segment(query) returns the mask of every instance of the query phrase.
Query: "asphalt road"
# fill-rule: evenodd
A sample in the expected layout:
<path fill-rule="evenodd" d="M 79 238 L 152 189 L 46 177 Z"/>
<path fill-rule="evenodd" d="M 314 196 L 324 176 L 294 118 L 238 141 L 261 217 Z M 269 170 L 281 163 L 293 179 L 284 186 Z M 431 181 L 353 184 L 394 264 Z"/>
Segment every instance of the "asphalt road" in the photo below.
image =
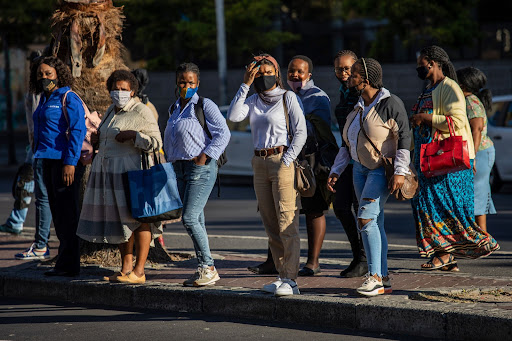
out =
<path fill-rule="evenodd" d="M 349 341 L 360 340 L 427 340 L 413 337 L 366 333 L 349 330 L 320 328 L 264 321 L 236 319 L 185 313 L 180 313 L 111 309 L 89 306 L 79 306 L 62 303 L 25 301 L 17 299 L 8 299 L 0 302 L 0 340 L 72 340 L 76 341 L 103 340 L 141 340 L 145 339 L 156 340 L 248 340 L 292 340 L 345 340 Z"/>

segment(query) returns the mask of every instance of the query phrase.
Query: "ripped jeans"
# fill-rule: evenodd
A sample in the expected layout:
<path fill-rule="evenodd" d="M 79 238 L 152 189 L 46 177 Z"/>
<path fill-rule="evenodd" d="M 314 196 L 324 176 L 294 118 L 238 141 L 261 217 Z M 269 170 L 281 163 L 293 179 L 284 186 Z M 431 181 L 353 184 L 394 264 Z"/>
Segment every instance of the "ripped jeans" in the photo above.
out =
<path fill-rule="evenodd" d="M 388 276 L 387 258 L 388 246 L 384 225 L 384 206 L 390 194 L 387 183 L 384 167 L 380 167 L 372 170 L 367 168 L 358 162 L 354 162 L 353 171 L 353 176 L 354 188 L 359 204 L 359 208 L 357 216 L 358 220 L 358 226 L 360 230 L 367 258 L 369 273 L 372 275 L 377 274 L 379 277 Z M 361 220 L 371 220 L 361 227 Z"/>

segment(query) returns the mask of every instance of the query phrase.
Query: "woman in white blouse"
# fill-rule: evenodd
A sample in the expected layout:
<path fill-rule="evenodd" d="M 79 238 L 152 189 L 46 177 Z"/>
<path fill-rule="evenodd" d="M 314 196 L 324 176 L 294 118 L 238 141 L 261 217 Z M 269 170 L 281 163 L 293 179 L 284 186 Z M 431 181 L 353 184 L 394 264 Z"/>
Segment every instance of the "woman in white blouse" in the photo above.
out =
<path fill-rule="evenodd" d="M 295 172 L 294 161 L 302 149 L 307 137 L 306 127 L 302 104 L 294 93 L 283 89 L 281 74 L 277 61 L 267 53 L 255 57 L 246 69 L 244 80 L 230 106 L 227 117 L 234 122 L 240 122 L 249 115 L 255 153 L 252 160 L 254 175 L 254 187 L 262 220 L 269 239 L 269 243 L 279 275 L 276 281 L 263 287 L 263 291 L 273 293 L 277 296 L 300 294 L 296 281 L 299 268 L 300 246 L 298 213 L 300 197 L 295 187 Z M 288 133 L 285 113 L 285 105 L 289 116 L 290 137 Z M 256 94 L 246 97 L 253 82 Z"/>

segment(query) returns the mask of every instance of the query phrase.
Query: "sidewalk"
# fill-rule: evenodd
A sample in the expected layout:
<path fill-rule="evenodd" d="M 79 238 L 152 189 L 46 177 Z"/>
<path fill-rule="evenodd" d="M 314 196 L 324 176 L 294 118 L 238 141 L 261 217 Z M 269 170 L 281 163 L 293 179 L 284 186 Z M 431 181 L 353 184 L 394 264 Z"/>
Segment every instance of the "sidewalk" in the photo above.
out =
<path fill-rule="evenodd" d="M 96 304 L 121 307 L 142 308 L 234 316 L 252 319 L 276 320 L 295 323 L 355 329 L 395 334 L 403 334 L 444 339 L 458 339 L 503 340 L 512 339 L 512 279 L 470 276 L 456 273 L 397 271 L 391 273 L 393 293 L 370 298 L 360 297 L 353 289 L 361 284 L 361 278 L 349 279 L 339 278 L 340 266 L 322 265 L 322 273 L 314 277 L 299 277 L 298 282 L 301 292 L 300 296 L 277 298 L 259 291 L 263 284 L 273 281 L 274 277 L 255 275 L 247 271 L 247 266 L 262 262 L 262 258 L 226 252 L 214 255 L 221 278 L 215 285 L 205 288 L 185 288 L 180 284 L 191 275 L 197 265 L 194 259 L 173 263 L 154 266 L 146 270 L 147 284 L 139 286 L 130 286 L 119 284 L 111 284 L 101 281 L 102 276 L 112 274 L 114 269 L 101 268 L 97 266 L 84 266 L 79 278 L 47 278 L 42 274 L 47 268 L 34 261 L 30 262 L 14 260 L 13 255 L 29 245 L 31 236 L 27 234 L 18 237 L 0 234 L 0 295 L 7 297 L 41 298 L 62 300 L 84 304 Z M 482 292 L 500 289 L 505 292 L 501 295 L 496 291 L 488 295 L 481 294 L 478 289 Z M 52 255 L 56 255 L 58 243 L 50 242 Z M 465 300 L 460 300 L 447 294 L 464 294 Z"/>

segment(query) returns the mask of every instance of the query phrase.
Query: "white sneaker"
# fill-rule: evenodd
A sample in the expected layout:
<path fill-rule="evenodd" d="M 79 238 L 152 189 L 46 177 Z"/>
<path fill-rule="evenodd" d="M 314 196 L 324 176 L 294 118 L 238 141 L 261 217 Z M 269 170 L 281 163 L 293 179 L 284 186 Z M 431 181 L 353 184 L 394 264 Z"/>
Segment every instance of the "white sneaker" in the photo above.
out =
<path fill-rule="evenodd" d="M 289 279 L 283 279 L 283 283 L 277 288 L 275 292 L 275 296 L 284 296 L 295 295 L 299 295 L 300 293 L 297 283 L 293 280 Z"/>
<path fill-rule="evenodd" d="M 209 267 L 203 267 L 200 272 L 199 274 L 199 278 L 195 280 L 193 286 L 198 286 L 213 285 L 216 281 L 220 280 L 220 277 L 215 267 L 212 271 Z"/>
<path fill-rule="evenodd" d="M 377 279 L 373 276 L 367 274 L 367 278 L 361 287 L 357 288 L 357 292 L 360 294 L 367 296 L 374 296 L 382 294 L 384 294 L 385 290 L 381 279 Z"/>
<path fill-rule="evenodd" d="M 283 283 L 280 277 L 277 277 L 277 280 L 269 284 L 264 285 L 261 290 L 265 292 L 274 294 L 279 286 Z"/>

